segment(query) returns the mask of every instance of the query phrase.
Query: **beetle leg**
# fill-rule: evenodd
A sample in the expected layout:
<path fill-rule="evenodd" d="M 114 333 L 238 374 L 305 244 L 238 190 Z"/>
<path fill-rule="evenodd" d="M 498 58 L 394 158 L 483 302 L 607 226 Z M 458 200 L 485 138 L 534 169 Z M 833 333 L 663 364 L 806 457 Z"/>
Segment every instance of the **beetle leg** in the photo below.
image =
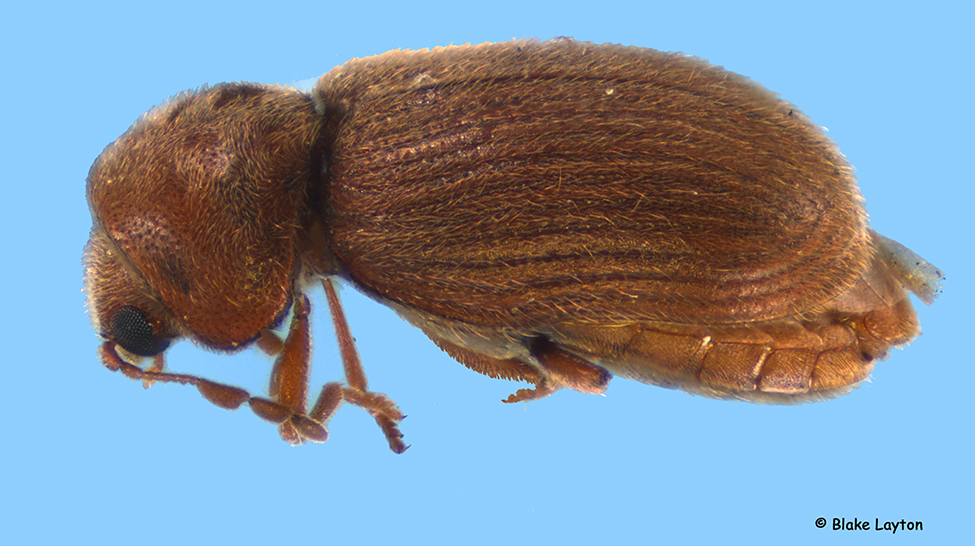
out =
<path fill-rule="evenodd" d="M 284 421 L 279 422 L 279 433 L 284 440 L 294 445 L 303 444 L 300 428 L 309 426 L 301 420 L 306 417 L 308 380 L 310 371 L 310 356 L 309 319 L 310 305 L 306 296 L 298 293 L 295 298 L 293 316 L 289 332 L 273 367 L 269 389 L 269 394 L 276 399 L 277 404 L 290 409 L 290 413 Z"/>
<path fill-rule="evenodd" d="M 561 385 L 552 381 L 542 372 L 535 367 L 520 360 L 514 359 L 500 359 L 489 357 L 436 337 L 430 336 L 431 340 L 446 353 L 469 369 L 495 379 L 501 379 L 523 381 L 533 384 L 535 388 L 521 389 L 501 401 L 505 403 L 525 402 L 540 399 L 548 396 L 560 389 Z"/>
<path fill-rule="evenodd" d="M 547 397 L 561 388 L 566 387 L 588 394 L 603 394 L 613 375 L 603 368 L 563 350 L 556 344 L 544 337 L 533 338 L 528 344 L 529 353 L 539 362 L 539 368 L 517 359 L 499 359 L 486 356 L 471 350 L 432 336 L 432 340 L 449 355 L 469 369 L 493 378 L 526 381 L 535 385 L 534 389 L 521 389 L 502 401 L 506 403 L 525 402 Z"/>
<path fill-rule="evenodd" d="M 270 356 L 277 356 L 283 349 L 284 345 L 284 341 L 277 333 L 272 330 L 266 328 L 261 331 L 260 337 L 256 341 L 256 345 L 261 351 Z"/>
<path fill-rule="evenodd" d="M 563 350 L 549 339 L 542 337 L 536 337 L 529 344 L 529 350 L 543 368 L 554 381 L 561 385 L 585 394 L 603 394 L 613 376 L 609 371 L 582 358 L 569 353 Z"/>
<path fill-rule="evenodd" d="M 341 383 L 337 382 L 330 382 L 325 385 L 322 390 L 315 405 L 310 413 L 310 417 L 324 424 L 328 422 L 341 405 L 343 401 Z"/>
<path fill-rule="evenodd" d="M 320 414 L 330 416 L 343 400 L 364 409 L 374 418 L 383 432 L 392 451 L 402 453 L 409 447 L 402 440 L 403 435 L 397 425 L 405 417 L 396 406 L 396 404 L 384 394 L 368 391 L 368 381 L 335 288 L 331 279 L 323 279 L 323 286 L 326 294 L 341 355 L 348 387 L 341 388 L 336 395 L 336 389 L 326 385 L 311 415 Z M 331 401 L 339 394 L 342 396 L 338 402 Z"/>
<path fill-rule="evenodd" d="M 431 337 L 432 341 L 450 356 L 471 370 L 495 379 L 523 381 L 537 385 L 543 381 L 543 375 L 535 367 L 516 359 L 500 359 L 489 357 L 436 337 Z"/>
<path fill-rule="evenodd" d="M 559 390 L 561 386 L 554 383 L 546 378 L 543 377 L 533 388 L 527 389 L 520 389 L 501 402 L 506 403 L 527 402 L 544 398 Z"/>

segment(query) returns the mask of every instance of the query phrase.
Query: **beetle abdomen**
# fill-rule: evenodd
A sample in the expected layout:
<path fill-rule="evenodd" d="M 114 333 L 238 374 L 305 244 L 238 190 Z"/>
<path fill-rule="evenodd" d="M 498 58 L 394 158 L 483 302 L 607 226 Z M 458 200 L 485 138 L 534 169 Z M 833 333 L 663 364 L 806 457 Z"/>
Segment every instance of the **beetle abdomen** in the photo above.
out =
<path fill-rule="evenodd" d="M 530 328 L 568 321 L 605 325 L 649 321 L 688 324 L 731 324 L 787 317 L 814 308 L 851 286 L 864 270 L 871 253 L 864 210 L 848 164 L 824 135 L 792 106 L 751 81 L 694 58 L 650 50 L 559 41 L 542 44 L 526 42 L 439 49 L 429 52 L 397 52 L 349 63 L 326 75 L 315 89 L 316 102 L 330 119 L 329 219 L 333 250 L 358 286 L 390 302 L 448 319 L 474 325 Z"/>
<path fill-rule="evenodd" d="M 868 377 L 876 361 L 886 358 L 890 349 L 908 343 L 920 333 L 917 317 L 904 288 L 906 284 L 892 267 L 884 252 L 876 252 L 870 266 L 852 287 L 820 309 L 791 318 L 730 326 L 701 326 L 661 323 L 640 323 L 614 327 L 571 324 L 559 325 L 550 336 L 559 345 L 621 376 L 669 388 L 677 388 L 712 397 L 745 399 L 754 402 L 790 403 L 829 398 L 843 394 Z M 875 242 L 882 250 L 885 239 L 875 235 Z"/>
<path fill-rule="evenodd" d="M 770 403 L 794 403 L 827 399 L 844 394 L 867 378 L 877 360 L 885 359 L 891 348 L 903 346 L 921 333 L 907 290 L 912 291 L 928 304 L 936 297 L 943 274 L 914 253 L 871 231 L 874 248 L 870 265 L 852 285 L 823 305 L 792 317 L 725 325 L 703 325 L 655 321 L 597 324 L 569 320 L 535 328 L 492 328 L 455 322 L 393 304 L 399 314 L 424 331 L 442 349 L 474 371 L 498 378 L 525 380 L 539 386 L 535 391 L 523 391 L 508 401 L 537 398 L 560 386 L 538 355 L 539 338 L 558 351 L 578 357 L 595 369 L 603 369 L 630 379 L 707 396 Z M 583 392 L 602 392 L 606 384 L 583 384 Z"/>

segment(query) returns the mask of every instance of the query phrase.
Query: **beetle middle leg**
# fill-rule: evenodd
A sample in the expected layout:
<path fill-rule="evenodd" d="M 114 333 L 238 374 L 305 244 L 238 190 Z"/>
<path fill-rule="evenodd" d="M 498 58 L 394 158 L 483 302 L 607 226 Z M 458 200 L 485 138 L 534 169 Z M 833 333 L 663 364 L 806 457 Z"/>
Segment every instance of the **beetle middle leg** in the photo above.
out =
<path fill-rule="evenodd" d="M 405 417 L 393 401 L 383 394 L 369 391 L 367 378 L 365 373 L 333 282 L 329 279 L 323 279 L 323 286 L 327 297 L 346 377 L 349 387 L 344 387 L 337 391 L 333 387 L 330 392 L 328 384 L 323 390 L 319 401 L 326 399 L 322 404 L 317 404 L 313 414 L 318 411 L 327 413 L 332 404 L 330 400 L 340 395 L 340 399 L 330 411 L 334 412 L 343 401 L 365 409 L 374 418 L 386 437 L 391 450 L 397 453 L 402 453 L 409 447 L 402 440 L 403 435 L 397 425 Z"/>

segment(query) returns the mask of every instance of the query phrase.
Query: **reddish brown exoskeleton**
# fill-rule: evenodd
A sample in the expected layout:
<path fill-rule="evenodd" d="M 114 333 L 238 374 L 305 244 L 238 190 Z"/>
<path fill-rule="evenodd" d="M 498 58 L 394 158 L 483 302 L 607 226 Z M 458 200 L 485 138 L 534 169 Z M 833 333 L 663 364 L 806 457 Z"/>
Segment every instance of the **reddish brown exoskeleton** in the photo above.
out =
<path fill-rule="evenodd" d="M 465 366 L 483 374 L 533 383 L 505 401 L 537 400 L 563 387 L 602 394 L 613 374 L 708 396 L 777 403 L 817 400 L 845 393 L 867 377 L 876 361 L 920 334 L 908 292 L 931 304 L 943 274 L 912 252 L 870 230 L 851 168 L 830 140 L 793 106 L 747 79 L 695 58 L 651 50 L 559 40 L 545 43 L 517 42 L 391 53 L 347 63 L 324 76 L 311 94 L 252 84 L 221 85 L 180 96 L 148 113 L 97 159 L 87 181 L 94 226 L 85 256 L 87 292 L 105 366 L 146 382 L 171 381 L 193 384 L 214 404 L 233 409 L 246 402 L 292 443 L 326 439 L 325 422 L 343 400 L 365 408 L 377 419 L 394 451 L 405 450 L 397 424 L 403 417 L 388 397 L 370 391 L 331 282 L 339 277 L 392 308 Z M 166 373 L 161 354 L 178 337 L 229 352 L 256 342 L 277 356 L 268 399 L 194 376 Z M 309 348 L 307 289 L 323 281 L 338 333 L 348 386 L 328 383 L 311 411 L 306 407 Z M 293 307 L 290 331 L 283 344 L 270 332 Z M 142 357 L 155 358 L 149 367 L 136 366 Z"/>

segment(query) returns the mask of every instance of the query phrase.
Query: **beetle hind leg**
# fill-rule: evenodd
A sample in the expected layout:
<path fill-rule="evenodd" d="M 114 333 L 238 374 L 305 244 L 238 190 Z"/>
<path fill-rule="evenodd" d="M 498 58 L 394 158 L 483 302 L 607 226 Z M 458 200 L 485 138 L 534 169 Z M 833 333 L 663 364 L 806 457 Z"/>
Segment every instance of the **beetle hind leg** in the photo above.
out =
<path fill-rule="evenodd" d="M 495 379 L 502 379 L 527 382 L 533 384 L 534 388 L 520 389 L 502 402 L 511 403 L 541 399 L 550 395 L 560 389 L 533 366 L 516 359 L 501 359 L 489 357 L 434 336 L 430 335 L 432 341 L 452 358 L 471 370 Z"/>
<path fill-rule="evenodd" d="M 456 360 L 471 370 L 496 379 L 523 381 L 533 384 L 535 388 L 521 389 L 502 401 L 506 403 L 525 402 L 544 398 L 565 387 L 588 394 L 603 394 L 613 376 L 607 370 L 581 358 L 566 352 L 547 338 L 541 337 L 532 338 L 528 344 L 528 350 L 538 363 L 537 367 L 517 359 L 504 359 L 492 358 L 436 337 L 430 336 L 435 344 Z"/>
<path fill-rule="evenodd" d="M 608 386 L 613 375 L 606 369 L 580 357 L 569 353 L 547 338 L 537 337 L 530 342 L 529 347 L 531 353 L 551 378 L 561 385 L 585 394 L 603 394 Z"/>

